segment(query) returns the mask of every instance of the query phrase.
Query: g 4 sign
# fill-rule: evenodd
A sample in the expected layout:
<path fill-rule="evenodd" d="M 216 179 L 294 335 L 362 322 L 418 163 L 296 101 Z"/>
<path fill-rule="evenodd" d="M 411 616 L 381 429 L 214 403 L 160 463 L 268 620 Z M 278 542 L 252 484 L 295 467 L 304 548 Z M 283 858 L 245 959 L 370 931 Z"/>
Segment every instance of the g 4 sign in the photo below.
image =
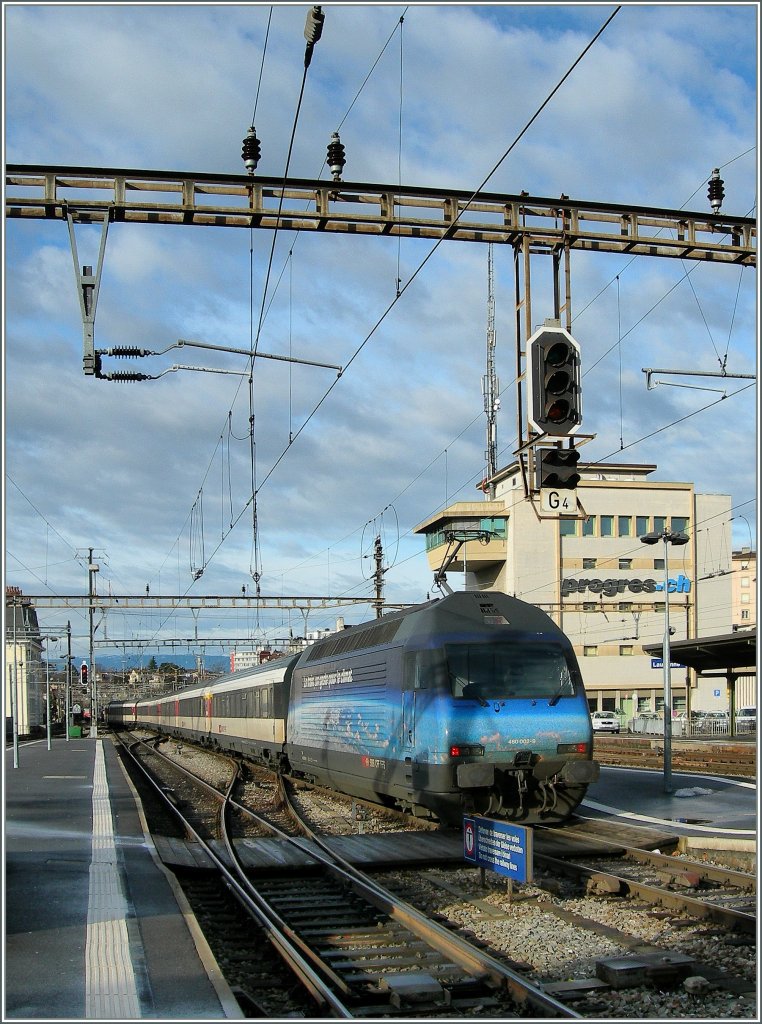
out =
<path fill-rule="evenodd" d="M 542 511 L 551 513 L 562 514 L 576 514 L 578 510 L 577 495 L 576 491 L 570 490 L 560 490 L 545 488 L 541 488 L 540 492 L 541 506 Z"/>

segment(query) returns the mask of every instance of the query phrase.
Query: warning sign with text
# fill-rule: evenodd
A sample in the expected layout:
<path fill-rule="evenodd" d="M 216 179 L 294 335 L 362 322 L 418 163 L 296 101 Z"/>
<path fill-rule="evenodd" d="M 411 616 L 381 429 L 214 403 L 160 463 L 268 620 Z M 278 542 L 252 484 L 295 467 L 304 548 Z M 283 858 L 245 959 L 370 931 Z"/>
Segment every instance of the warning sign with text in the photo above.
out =
<path fill-rule="evenodd" d="M 531 829 L 519 825 L 473 816 L 463 818 L 464 856 L 465 860 L 480 867 L 488 868 L 517 882 L 525 883 L 533 879 L 533 835 Z"/>

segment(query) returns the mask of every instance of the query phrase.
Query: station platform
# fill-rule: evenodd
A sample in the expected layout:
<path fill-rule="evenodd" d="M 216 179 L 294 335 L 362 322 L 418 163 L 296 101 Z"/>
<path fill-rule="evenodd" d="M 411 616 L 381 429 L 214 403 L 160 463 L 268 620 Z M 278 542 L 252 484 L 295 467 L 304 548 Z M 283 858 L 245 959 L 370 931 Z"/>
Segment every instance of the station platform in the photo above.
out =
<path fill-rule="evenodd" d="M 170 872 L 163 866 L 143 828 L 139 804 L 108 737 L 77 739 L 54 738 L 49 751 L 46 740 L 19 745 L 18 767 L 14 767 L 12 746 L 5 751 L 5 975 L 3 1019 L 220 1019 L 244 1016 L 221 975 Z"/>
<path fill-rule="evenodd" d="M 590 786 L 578 813 L 607 818 L 618 817 L 646 823 L 658 822 L 659 826 L 674 834 L 755 840 L 757 832 L 757 787 L 755 781 L 672 770 L 670 781 L 670 792 L 666 792 L 665 777 L 662 770 L 602 766 L 599 781 Z"/>

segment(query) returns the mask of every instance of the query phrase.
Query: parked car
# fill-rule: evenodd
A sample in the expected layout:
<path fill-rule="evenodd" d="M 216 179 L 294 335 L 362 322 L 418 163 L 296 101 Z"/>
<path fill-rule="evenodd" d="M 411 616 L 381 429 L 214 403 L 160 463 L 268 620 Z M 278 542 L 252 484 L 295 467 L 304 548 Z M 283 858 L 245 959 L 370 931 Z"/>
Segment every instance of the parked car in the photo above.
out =
<path fill-rule="evenodd" d="M 613 712 L 600 711 L 596 711 L 591 714 L 592 727 L 594 731 L 609 732 L 619 734 L 621 726 L 619 717 Z"/>
<path fill-rule="evenodd" d="M 755 707 L 746 707 L 738 710 L 735 719 L 736 729 L 740 732 L 748 732 L 755 731 L 757 720 Z"/>
<path fill-rule="evenodd" d="M 698 711 L 692 714 L 691 719 L 692 728 L 694 733 L 724 734 L 728 732 L 729 726 L 729 716 L 727 711 Z"/>

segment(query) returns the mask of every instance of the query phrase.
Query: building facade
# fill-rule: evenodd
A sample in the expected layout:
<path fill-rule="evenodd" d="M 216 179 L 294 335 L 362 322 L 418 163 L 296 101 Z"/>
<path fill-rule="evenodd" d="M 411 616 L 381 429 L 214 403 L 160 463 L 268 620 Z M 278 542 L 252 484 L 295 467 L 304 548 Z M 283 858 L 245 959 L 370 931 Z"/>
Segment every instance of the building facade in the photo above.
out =
<path fill-rule="evenodd" d="M 663 711 L 663 664 L 644 653 L 641 645 L 663 639 L 667 618 L 673 639 L 689 639 L 732 631 L 731 498 L 723 494 L 696 494 L 691 483 L 652 481 L 656 465 L 579 465 L 579 518 L 549 516 L 525 496 L 520 465 L 516 462 L 494 476 L 494 500 L 458 503 L 422 522 L 414 531 L 425 535 L 430 566 L 436 570 L 449 558 L 448 572 L 464 573 L 467 589 L 497 589 L 543 608 L 561 627 L 575 646 L 592 710 L 615 710 L 628 717 Z M 714 687 L 696 679 L 695 674 L 673 663 L 671 674 L 673 714 L 728 707 L 725 687 L 718 700 Z M 690 542 L 682 546 L 642 543 L 643 535 L 665 531 L 687 533 Z M 466 538 L 454 555 L 459 538 Z"/>
<path fill-rule="evenodd" d="M 756 563 L 756 553 L 750 548 L 746 547 L 732 552 L 732 627 L 733 631 L 750 629 L 756 627 L 756 584 L 757 580 Z"/>
<path fill-rule="evenodd" d="M 18 735 L 27 735 L 37 728 L 43 726 L 45 721 L 45 695 L 44 670 L 42 664 L 42 643 L 36 610 L 17 587 L 6 586 L 5 622 L 4 707 L 7 737 L 13 733 L 14 702 Z"/>
<path fill-rule="evenodd" d="M 756 628 L 757 581 L 756 554 L 749 546 L 732 552 L 732 631 L 741 631 Z M 739 677 L 736 683 L 736 708 L 757 707 L 756 684 L 756 673 L 750 673 Z"/>

